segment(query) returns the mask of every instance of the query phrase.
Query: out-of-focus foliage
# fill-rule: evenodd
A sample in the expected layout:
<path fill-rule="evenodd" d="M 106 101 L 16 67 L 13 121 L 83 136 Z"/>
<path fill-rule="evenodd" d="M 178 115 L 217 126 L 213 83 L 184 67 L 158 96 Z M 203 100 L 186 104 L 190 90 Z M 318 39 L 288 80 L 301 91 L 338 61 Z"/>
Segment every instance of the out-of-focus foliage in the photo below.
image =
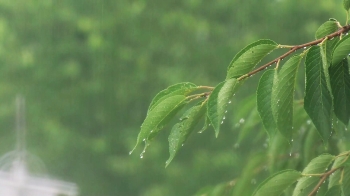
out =
<path fill-rule="evenodd" d="M 212 129 L 196 137 L 190 137 L 191 142 L 185 145 L 168 168 L 164 169 L 164 162 L 168 157 L 167 134 L 160 134 L 149 149 L 142 160 L 137 156 L 129 156 L 128 152 L 133 148 L 134 141 L 153 95 L 171 84 L 186 81 L 202 84 L 215 85 L 225 76 L 225 70 L 234 55 L 244 46 L 260 38 L 273 38 L 276 42 L 286 44 L 298 44 L 313 39 L 313 33 L 321 23 L 331 17 L 344 18 L 344 13 L 340 13 L 341 2 L 322 0 L 316 4 L 310 0 L 264 0 L 255 2 L 234 0 L 214 1 L 190 0 L 174 1 L 146 0 L 103 0 L 99 1 L 85 0 L 20 0 L 14 1 L 0 0 L 0 129 L 0 152 L 4 153 L 14 148 L 14 98 L 19 92 L 26 97 L 28 130 L 27 139 L 27 148 L 42 159 L 51 175 L 61 179 L 76 182 L 80 188 L 82 196 L 147 195 L 191 195 L 204 186 L 211 186 L 224 182 L 224 187 L 235 187 L 234 194 L 247 196 L 269 173 L 267 165 L 270 160 L 265 158 L 273 149 L 286 150 L 278 158 L 277 170 L 293 168 L 303 160 L 304 166 L 317 154 L 325 151 L 323 147 L 313 146 L 315 154 L 298 155 L 306 148 L 295 144 L 291 147 L 275 139 L 267 152 L 266 134 L 263 130 L 255 108 L 254 99 L 246 96 L 255 91 L 257 77 L 244 84 L 252 86 L 234 96 L 230 105 L 241 104 L 242 109 L 231 107 L 221 130 L 219 139 L 214 139 Z M 337 145 L 344 150 L 349 148 L 348 144 L 335 142 L 330 145 Z M 302 99 L 303 87 L 297 87 L 295 95 Z M 309 131 L 307 140 L 316 140 Z M 288 161 L 290 151 L 294 162 Z M 298 122 L 306 127 L 310 125 L 306 122 Z M 343 140 L 343 136 L 336 136 Z"/>

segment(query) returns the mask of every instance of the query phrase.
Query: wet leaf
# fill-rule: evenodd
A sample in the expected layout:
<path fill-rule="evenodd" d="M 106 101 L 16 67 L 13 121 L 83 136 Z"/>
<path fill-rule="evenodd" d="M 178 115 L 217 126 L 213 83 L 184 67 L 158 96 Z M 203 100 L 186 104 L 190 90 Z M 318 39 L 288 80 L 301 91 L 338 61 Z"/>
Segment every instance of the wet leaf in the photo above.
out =
<path fill-rule="evenodd" d="M 331 164 L 335 157 L 326 153 L 315 158 L 305 167 L 303 171 L 303 175 L 312 174 L 319 174 L 324 173 L 330 164 Z M 319 176 L 303 176 L 298 182 L 295 189 L 294 188 L 293 196 L 307 196 L 312 191 L 319 180 Z"/>
<path fill-rule="evenodd" d="M 346 59 L 341 61 L 340 63 L 336 65 L 332 65 L 330 68 L 331 83 L 333 96 L 334 112 L 338 119 L 344 123 L 346 126 L 349 122 L 350 116 L 350 75 L 349 70 L 348 59 L 346 58 Z"/>
<path fill-rule="evenodd" d="M 195 127 L 199 121 L 203 116 L 205 112 L 206 106 L 206 104 L 199 103 L 201 104 L 194 106 L 186 111 L 180 119 L 180 122 L 176 123 L 173 127 L 170 134 L 168 139 L 169 141 L 169 150 L 170 156 L 168 160 L 166 162 L 166 167 L 167 167 L 175 156 L 177 152 L 185 142 L 190 134 L 191 134 Z"/>
<path fill-rule="evenodd" d="M 197 89 L 197 85 L 194 84 L 189 82 L 182 82 L 184 83 L 180 83 L 169 86 L 168 88 L 161 91 L 154 97 L 149 107 L 148 112 L 149 112 L 163 100 L 169 97 L 176 95 L 187 95 Z"/>
<path fill-rule="evenodd" d="M 293 131 L 293 105 L 295 85 L 296 79 L 296 74 L 302 57 L 301 55 L 297 55 L 290 58 L 282 67 L 275 76 L 273 83 L 273 85 L 271 97 L 272 103 L 271 102 L 272 107 L 273 115 L 276 122 L 277 130 L 285 137 L 290 141 L 292 137 Z"/>
<path fill-rule="evenodd" d="M 228 68 L 226 79 L 235 78 L 237 78 L 251 71 L 265 56 L 278 47 L 278 46 L 274 41 L 268 40 L 260 40 L 258 41 L 253 43 L 247 46 L 238 53 L 235 56 L 231 62 Z"/>
<path fill-rule="evenodd" d="M 322 38 L 328 35 L 337 31 L 338 30 L 338 26 L 337 21 L 327 21 L 321 25 L 317 30 L 315 34 L 315 38 L 318 39 Z"/>
<path fill-rule="evenodd" d="M 270 140 L 271 141 L 276 132 L 276 123 L 273 116 L 272 107 L 271 102 L 272 102 L 271 98 L 272 92 L 273 82 L 275 75 L 276 71 L 274 70 L 268 70 L 263 73 L 263 74 L 260 79 L 257 90 L 257 109 L 262 120 L 263 125 L 269 136 Z"/>
<path fill-rule="evenodd" d="M 328 91 L 324 72 L 323 71 L 322 59 L 321 58 L 320 49 L 317 45 L 310 48 L 310 49 L 306 57 L 305 62 L 306 83 L 306 87 L 304 101 L 304 107 L 309 116 L 314 124 L 319 134 L 324 142 L 326 142 L 330 136 L 332 130 L 331 121 L 332 104 L 332 100 L 330 92 Z"/>
<path fill-rule="evenodd" d="M 135 147 L 133 149 L 131 152 L 137 147 L 137 145 L 143 141 L 147 142 L 157 134 L 169 121 L 169 120 L 175 116 L 178 111 L 186 102 L 186 97 L 183 95 L 176 95 L 167 98 L 163 100 L 148 113 L 142 125 L 141 124 L 141 129 L 138 135 Z"/>
<path fill-rule="evenodd" d="M 343 37 L 336 45 L 334 48 L 333 52 L 333 56 L 332 63 L 333 65 L 337 65 L 338 64 L 350 54 L 350 35 L 346 35 L 348 36 Z"/>
<path fill-rule="evenodd" d="M 258 188 L 253 195 L 254 196 L 280 196 L 284 191 L 286 189 L 291 185 L 297 181 L 300 177 L 302 177 L 300 172 L 293 170 L 285 170 L 277 173 L 271 176 L 261 183 Z"/>
<path fill-rule="evenodd" d="M 214 128 L 216 137 L 218 136 L 219 132 L 220 126 L 223 122 L 223 117 L 224 117 L 227 105 L 235 92 L 236 92 L 239 82 L 234 78 L 227 80 L 217 85 L 210 95 L 207 104 L 208 117 L 210 121 Z"/>

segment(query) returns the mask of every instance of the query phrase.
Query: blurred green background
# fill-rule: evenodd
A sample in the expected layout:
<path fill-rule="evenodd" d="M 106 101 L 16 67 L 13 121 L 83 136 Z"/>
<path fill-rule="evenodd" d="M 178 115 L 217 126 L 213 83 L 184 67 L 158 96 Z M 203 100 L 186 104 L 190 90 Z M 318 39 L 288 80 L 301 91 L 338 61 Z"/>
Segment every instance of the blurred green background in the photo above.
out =
<path fill-rule="evenodd" d="M 244 119 L 253 114 L 248 114 L 247 109 L 239 109 L 235 107 L 255 107 L 254 94 L 259 76 L 253 77 L 235 97 L 226 122 L 217 140 L 211 129 L 201 134 L 194 133 L 167 169 L 163 168 L 168 157 L 167 138 L 170 128 L 164 130 L 147 150 L 144 158 L 140 160 L 141 146 L 130 156 L 129 152 L 135 144 L 139 128 L 146 114 L 148 105 L 156 93 L 172 84 L 187 81 L 200 85 L 214 86 L 224 79 L 229 62 L 241 48 L 258 39 L 267 38 L 282 44 L 298 44 L 313 40 L 316 28 L 332 16 L 344 23 L 345 13 L 342 9 L 341 0 L 334 1 L 324 0 L 262 0 L 258 1 L 226 0 L 211 1 L 197 0 L 20 0 L 14 1 L 0 0 L 0 149 L 1 155 L 15 148 L 15 109 L 14 100 L 19 92 L 26 97 L 27 139 L 27 149 L 42 159 L 50 175 L 58 179 L 74 182 L 80 187 L 80 196 L 104 196 L 127 195 L 159 196 L 193 195 L 203 187 L 229 181 L 245 175 L 243 169 L 253 153 L 264 153 L 266 135 L 258 120 L 245 128 L 254 130 L 241 139 L 236 136 L 244 129 Z M 249 188 L 253 189 L 262 180 L 249 176 Z M 258 139 L 252 140 L 249 135 L 261 135 Z"/>

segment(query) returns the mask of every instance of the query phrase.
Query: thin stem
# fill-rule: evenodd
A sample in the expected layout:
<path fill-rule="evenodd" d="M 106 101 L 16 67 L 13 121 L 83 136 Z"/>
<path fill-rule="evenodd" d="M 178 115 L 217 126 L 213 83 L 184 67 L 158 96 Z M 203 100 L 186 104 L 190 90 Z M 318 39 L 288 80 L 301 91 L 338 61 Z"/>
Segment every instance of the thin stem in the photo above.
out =
<path fill-rule="evenodd" d="M 185 98 L 191 101 L 197 99 L 205 97 L 205 98 L 209 96 L 211 92 L 206 92 L 204 93 L 196 94 L 188 96 Z"/>
<path fill-rule="evenodd" d="M 207 86 L 199 86 L 196 88 L 200 89 L 213 90 L 214 88 L 215 87 Z"/>
<path fill-rule="evenodd" d="M 347 25 L 342 27 L 337 31 L 322 38 L 303 44 L 294 46 L 287 52 L 273 60 L 248 73 L 238 78 L 238 81 L 242 80 L 261 71 L 275 63 L 285 58 L 290 55 L 296 51 L 300 49 L 306 49 L 306 48 L 311 46 L 316 45 L 322 42 L 326 39 L 331 39 L 342 35 L 350 30 L 350 25 Z"/>

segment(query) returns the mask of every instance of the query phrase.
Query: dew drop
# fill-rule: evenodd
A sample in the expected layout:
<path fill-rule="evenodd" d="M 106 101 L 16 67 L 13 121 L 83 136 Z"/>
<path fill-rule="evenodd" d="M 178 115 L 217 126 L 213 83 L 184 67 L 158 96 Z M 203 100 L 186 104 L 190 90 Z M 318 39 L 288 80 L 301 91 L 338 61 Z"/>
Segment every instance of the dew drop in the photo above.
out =
<path fill-rule="evenodd" d="M 239 121 L 239 123 L 243 124 L 245 121 L 242 117 Z"/>
<path fill-rule="evenodd" d="M 231 100 L 227 103 L 231 104 Z"/>
<path fill-rule="evenodd" d="M 237 142 L 234 146 L 235 149 L 239 148 L 240 146 L 239 142 L 238 144 Z"/>
<path fill-rule="evenodd" d="M 309 126 L 311 124 L 311 120 L 307 120 L 306 124 L 307 123 Z"/>
<path fill-rule="evenodd" d="M 129 155 L 131 155 L 133 151 L 131 151 L 130 150 Z"/>
<path fill-rule="evenodd" d="M 251 184 L 256 184 L 256 179 L 252 179 L 251 182 Z"/>
<path fill-rule="evenodd" d="M 221 123 L 222 125 L 224 121 L 221 121 Z"/>
<path fill-rule="evenodd" d="M 184 144 L 183 144 L 180 146 L 184 146 Z"/>
<path fill-rule="evenodd" d="M 227 110 L 224 112 L 227 113 Z"/>
<path fill-rule="evenodd" d="M 141 154 L 140 156 L 141 160 L 143 158 L 143 154 Z"/>
<path fill-rule="evenodd" d="M 142 141 L 146 141 L 145 137 Z"/>
<path fill-rule="evenodd" d="M 292 155 L 291 151 L 289 154 L 290 158 Z"/>
<path fill-rule="evenodd" d="M 224 121 L 226 117 L 224 115 L 223 119 Z"/>
<path fill-rule="evenodd" d="M 306 47 L 305 47 L 302 49 L 306 49 Z"/>

